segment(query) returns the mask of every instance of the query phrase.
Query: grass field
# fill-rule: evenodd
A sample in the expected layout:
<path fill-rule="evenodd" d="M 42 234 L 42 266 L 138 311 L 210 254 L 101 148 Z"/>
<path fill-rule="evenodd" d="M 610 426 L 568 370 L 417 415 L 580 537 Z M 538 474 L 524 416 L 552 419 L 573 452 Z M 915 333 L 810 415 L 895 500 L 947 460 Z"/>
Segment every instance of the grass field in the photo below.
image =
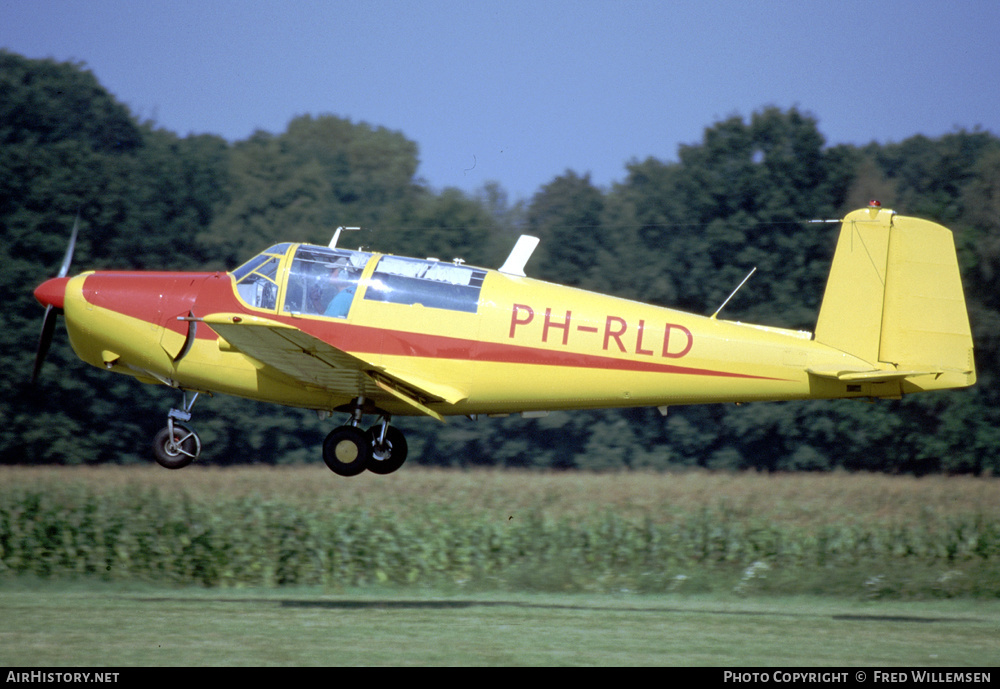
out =
<path fill-rule="evenodd" d="M 869 665 L 994 665 L 1000 662 L 1000 483 L 996 478 L 890 476 L 851 474 L 574 474 L 406 469 L 394 475 L 338 479 L 319 466 L 164 471 L 156 467 L 0 468 L 0 662 L 10 665 Z"/>
<path fill-rule="evenodd" d="M 308 589 L 222 591 L 218 590 L 24 583 L 0 587 L 0 665 L 117 667 L 130 666 L 554 665 L 791 666 L 889 667 L 910 666 L 994 666 L 1000 663 L 1000 602 L 939 601 L 920 603 L 842 601 L 813 597 L 742 599 L 729 596 L 495 594 L 446 595 L 420 590 L 358 590 L 335 595 Z"/>

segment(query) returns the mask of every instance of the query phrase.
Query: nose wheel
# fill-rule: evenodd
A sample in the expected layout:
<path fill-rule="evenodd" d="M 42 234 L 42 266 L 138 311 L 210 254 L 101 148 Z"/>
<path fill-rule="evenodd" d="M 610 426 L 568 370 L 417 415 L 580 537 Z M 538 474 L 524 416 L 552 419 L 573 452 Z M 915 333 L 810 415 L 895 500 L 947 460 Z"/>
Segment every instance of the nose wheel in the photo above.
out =
<path fill-rule="evenodd" d="M 188 465 L 200 455 L 201 445 L 199 436 L 183 424 L 175 423 L 170 422 L 167 427 L 158 432 L 154 440 L 153 449 L 156 460 L 163 467 L 169 469 L 179 469 Z"/>
<path fill-rule="evenodd" d="M 153 451 L 156 462 L 165 468 L 173 470 L 185 467 L 199 457 L 201 450 L 201 442 L 199 436 L 182 422 L 190 421 L 192 408 L 199 394 L 195 393 L 189 402 L 185 392 L 182 409 L 171 409 L 168 415 L 167 426 L 159 431 L 153 440 Z"/>

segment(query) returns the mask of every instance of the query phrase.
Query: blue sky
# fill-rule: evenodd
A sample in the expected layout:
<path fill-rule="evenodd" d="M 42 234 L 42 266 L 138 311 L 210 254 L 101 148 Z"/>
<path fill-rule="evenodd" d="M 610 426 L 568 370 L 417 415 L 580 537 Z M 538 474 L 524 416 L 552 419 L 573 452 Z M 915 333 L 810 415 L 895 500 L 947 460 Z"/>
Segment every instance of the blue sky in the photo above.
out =
<path fill-rule="evenodd" d="M 959 128 L 1000 131 L 1000 1 L 982 0 L 886 2 L 864 1 L 465 0 L 0 0 L 0 46 L 29 57 L 84 62 L 101 83 L 139 117 L 179 134 L 214 133 L 236 142 L 259 129 L 280 134 L 294 116 L 330 114 L 399 131 L 420 146 L 420 175 L 435 191 L 452 185 L 470 193 L 496 180 L 514 198 L 526 198 L 569 168 L 605 188 L 623 179 L 630 159 L 676 160 L 678 145 L 698 143 L 706 126 L 735 114 L 745 117 L 766 106 L 795 107 L 816 117 L 828 144 L 900 141 L 918 133 L 936 137 Z"/>

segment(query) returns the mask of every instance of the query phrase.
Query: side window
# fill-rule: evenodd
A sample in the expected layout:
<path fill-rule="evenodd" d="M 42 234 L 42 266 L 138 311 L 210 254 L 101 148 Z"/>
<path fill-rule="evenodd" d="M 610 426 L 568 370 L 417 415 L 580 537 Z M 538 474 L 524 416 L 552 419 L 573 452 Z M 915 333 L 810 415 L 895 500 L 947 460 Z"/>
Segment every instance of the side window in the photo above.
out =
<path fill-rule="evenodd" d="M 290 269 L 284 305 L 285 312 L 344 318 L 348 315 L 361 274 L 370 255 L 365 253 L 341 251 L 311 246 L 302 246 L 297 251 Z"/>
<path fill-rule="evenodd" d="M 486 270 L 467 267 L 450 263 L 387 256 L 380 259 L 365 294 L 366 300 L 408 305 L 413 305 L 473 313 L 477 312 L 480 293 L 485 276 Z"/>

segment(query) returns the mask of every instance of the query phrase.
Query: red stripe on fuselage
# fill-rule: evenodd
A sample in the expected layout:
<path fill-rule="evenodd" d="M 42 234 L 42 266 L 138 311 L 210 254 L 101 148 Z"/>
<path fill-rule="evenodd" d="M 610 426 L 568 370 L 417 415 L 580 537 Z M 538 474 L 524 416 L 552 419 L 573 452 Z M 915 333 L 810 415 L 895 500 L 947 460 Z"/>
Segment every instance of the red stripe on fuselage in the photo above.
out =
<path fill-rule="evenodd" d="M 302 318 L 249 308 L 236 297 L 231 277 L 225 273 L 181 273 L 131 272 L 95 272 L 87 277 L 83 286 L 83 296 L 91 304 L 183 334 L 187 332 L 187 323 L 176 319 L 193 311 L 198 318 L 214 313 L 243 313 L 264 315 L 270 319 L 291 325 L 335 347 L 351 353 L 519 364 L 766 380 L 784 380 L 779 378 L 590 354 L 577 353 L 504 343 L 485 342 L 441 335 L 416 333 L 346 323 L 342 321 Z M 218 335 L 208 328 L 198 328 L 197 339 L 217 339 Z"/>

